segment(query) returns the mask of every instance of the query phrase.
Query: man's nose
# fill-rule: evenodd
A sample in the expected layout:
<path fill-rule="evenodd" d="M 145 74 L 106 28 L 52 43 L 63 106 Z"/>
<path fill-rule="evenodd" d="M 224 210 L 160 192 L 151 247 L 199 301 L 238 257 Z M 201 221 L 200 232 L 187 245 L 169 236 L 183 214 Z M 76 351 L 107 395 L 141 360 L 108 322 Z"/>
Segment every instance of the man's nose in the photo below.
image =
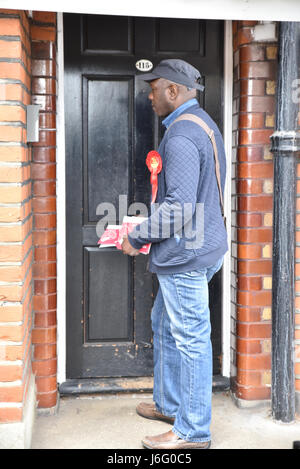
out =
<path fill-rule="evenodd" d="M 151 102 L 153 99 L 153 93 L 151 90 L 148 96 L 148 98 Z"/>

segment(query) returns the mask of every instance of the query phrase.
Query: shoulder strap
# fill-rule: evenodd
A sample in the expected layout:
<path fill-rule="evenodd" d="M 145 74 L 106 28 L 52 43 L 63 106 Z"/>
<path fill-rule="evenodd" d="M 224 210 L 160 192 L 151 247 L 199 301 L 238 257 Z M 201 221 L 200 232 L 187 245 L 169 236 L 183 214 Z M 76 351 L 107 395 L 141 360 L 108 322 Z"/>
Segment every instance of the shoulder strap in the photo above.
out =
<path fill-rule="evenodd" d="M 206 123 L 203 119 L 193 114 L 186 113 L 181 115 L 176 119 L 173 122 L 168 128 L 167 131 L 171 128 L 171 126 L 177 122 L 184 120 L 188 120 L 193 122 L 201 126 L 206 133 L 210 139 L 213 147 L 214 152 L 215 166 L 215 170 L 216 176 L 219 192 L 220 201 L 222 216 L 224 219 L 224 210 L 222 190 L 221 187 L 220 168 L 218 156 L 218 152 L 214 132 Z"/>

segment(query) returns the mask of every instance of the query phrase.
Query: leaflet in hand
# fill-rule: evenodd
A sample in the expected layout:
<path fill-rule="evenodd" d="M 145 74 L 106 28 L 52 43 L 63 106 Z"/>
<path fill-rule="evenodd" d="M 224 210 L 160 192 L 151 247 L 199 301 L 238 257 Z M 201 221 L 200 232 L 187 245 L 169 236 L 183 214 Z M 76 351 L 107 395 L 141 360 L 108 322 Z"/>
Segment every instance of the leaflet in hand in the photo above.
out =
<path fill-rule="evenodd" d="M 122 225 L 108 225 L 105 231 L 101 237 L 98 242 L 100 248 L 109 247 L 115 247 L 120 250 L 122 249 L 123 238 L 128 236 L 129 233 L 139 224 L 148 219 L 144 217 L 126 216 L 123 219 Z M 149 254 L 151 245 L 150 243 L 143 246 L 138 252 L 145 254 Z"/>

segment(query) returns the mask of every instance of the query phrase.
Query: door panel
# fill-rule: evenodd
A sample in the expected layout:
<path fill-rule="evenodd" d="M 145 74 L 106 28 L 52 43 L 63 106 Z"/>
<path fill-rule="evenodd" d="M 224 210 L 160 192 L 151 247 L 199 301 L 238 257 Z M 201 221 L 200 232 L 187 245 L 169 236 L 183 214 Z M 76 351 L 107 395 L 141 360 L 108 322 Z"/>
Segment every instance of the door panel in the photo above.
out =
<path fill-rule="evenodd" d="M 143 57 L 156 64 L 165 57 L 177 57 L 189 61 L 201 71 L 206 88 L 205 93 L 199 95 L 200 103 L 221 126 L 222 44 L 222 23 L 216 21 L 184 20 L 64 14 L 66 140 L 67 216 L 67 378 L 87 378 L 141 376 L 149 376 L 153 374 L 152 339 L 150 314 L 157 287 L 156 277 L 147 272 L 147 257 L 142 255 L 133 259 L 112 248 L 98 249 L 96 226 L 102 215 L 96 210 L 100 203 L 111 203 L 115 208 L 116 219 L 105 214 L 108 223 L 121 223 L 128 206 L 134 202 L 144 202 L 149 208 L 150 192 L 150 178 L 145 163 L 146 153 L 157 147 L 163 133 L 161 121 L 154 115 L 148 98 L 149 84 L 135 78 L 135 63 Z M 214 374 L 220 373 L 221 335 L 221 278 L 218 274 L 210 286 Z"/>

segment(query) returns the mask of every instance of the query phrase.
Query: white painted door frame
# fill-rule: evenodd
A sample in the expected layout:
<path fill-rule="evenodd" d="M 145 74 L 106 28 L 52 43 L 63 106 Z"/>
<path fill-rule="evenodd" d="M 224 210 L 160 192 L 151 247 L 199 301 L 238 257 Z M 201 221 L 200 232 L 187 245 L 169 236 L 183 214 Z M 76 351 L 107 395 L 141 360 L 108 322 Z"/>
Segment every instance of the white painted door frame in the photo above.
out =
<path fill-rule="evenodd" d="M 58 383 L 66 382 L 66 251 L 68 247 L 66 243 L 66 201 L 65 158 L 65 121 L 64 98 L 64 55 L 63 32 L 63 13 L 57 13 L 57 79 L 58 83 L 57 110 L 57 193 L 57 297 L 58 365 Z M 231 245 L 231 160 L 232 138 L 232 95 L 233 75 L 232 21 L 225 21 L 224 36 L 224 112 L 223 118 L 224 124 L 223 131 L 227 160 L 227 180 L 225 188 L 224 205 L 225 216 L 227 220 L 229 250 Z M 231 256 L 230 251 L 225 255 L 223 270 L 222 307 L 222 375 L 230 377 L 230 320 L 231 310 L 230 289 L 231 267 Z"/>

